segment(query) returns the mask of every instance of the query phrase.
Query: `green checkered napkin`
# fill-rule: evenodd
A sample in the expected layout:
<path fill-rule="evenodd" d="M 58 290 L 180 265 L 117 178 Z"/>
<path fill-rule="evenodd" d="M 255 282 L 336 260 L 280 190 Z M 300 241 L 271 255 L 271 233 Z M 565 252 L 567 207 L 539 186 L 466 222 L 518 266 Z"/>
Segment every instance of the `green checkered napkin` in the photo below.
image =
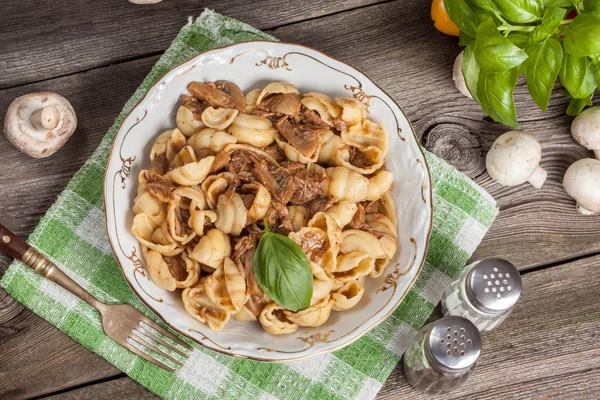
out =
<path fill-rule="evenodd" d="M 337 352 L 290 363 L 264 363 L 230 357 L 207 350 L 198 345 L 184 365 L 176 374 L 166 372 L 125 350 L 103 334 L 98 314 L 88 305 L 18 262 L 12 264 L 0 283 L 14 298 L 92 351 L 98 354 L 159 396 L 171 399 L 198 399 L 211 398 L 244 399 L 373 399 L 399 360 L 414 332 L 422 326 L 438 302 L 445 287 L 467 261 L 498 214 L 494 200 L 480 187 L 436 156 L 426 154 L 433 182 L 434 224 L 425 265 L 418 279 L 398 309 L 388 319 L 355 343 Z M 126 115 L 153 83 L 173 66 L 204 50 L 241 41 L 275 39 L 243 23 L 207 10 L 197 19 L 184 26 L 170 47 L 157 63 L 122 111 L 94 154 L 76 174 L 29 238 L 29 242 L 59 266 L 87 290 L 103 302 L 132 304 L 147 314 L 154 317 L 129 288 L 112 253 L 107 239 L 103 206 L 103 178 L 109 152 L 115 135 Z"/>

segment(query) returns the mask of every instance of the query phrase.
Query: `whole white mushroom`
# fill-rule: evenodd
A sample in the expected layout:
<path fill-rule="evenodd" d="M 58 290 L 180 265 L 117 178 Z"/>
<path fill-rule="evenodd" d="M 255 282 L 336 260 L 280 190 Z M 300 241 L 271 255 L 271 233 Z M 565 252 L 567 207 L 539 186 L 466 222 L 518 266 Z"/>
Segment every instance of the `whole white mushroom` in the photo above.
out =
<path fill-rule="evenodd" d="M 455 83 L 456 87 L 462 94 L 471 99 L 473 98 L 466 85 L 465 79 L 462 70 L 462 64 L 464 55 L 464 51 L 461 51 L 457 57 L 454 64 L 453 73 L 453 79 Z"/>
<path fill-rule="evenodd" d="M 44 158 L 50 156 L 60 149 L 76 129 L 77 119 L 74 111 L 69 101 L 56 93 L 48 92 L 38 92 L 24 95 L 14 100 L 7 110 L 4 123 L 4 132 L 9 141 L 21 151 L 35 158 Z"/>
<path fill-rule="evenodd" d="M 541 147 L 536 138 L 526 132 L 518 131 L 510 131 L 503 134 L 496 139 L 486 157 L 486 167 L 489 174 L 495 181 L 505 186 L 513 186 L 528 182 L 534 187 L 539 189 L 545 181 L 547 176 L 546 170 L 539 166 L 541 158 Z"/>
<path fill-rule="evenodd" d="M 571 132 L 574 139 L 580 144 L 590 150 L 594 151 L 596 159 L 600 159 L 600 106 L 596 106 L 587 109 L 577 116 L 573 122 L 571 128 Z"/>
<path fill-rule="evenodd" d="M 586 158 L 573 163 L 568 169 L 563 180 L 563 185 L 566 191 L 577 203 L 577 209 L 581 214 L 588 215 L 600 212 L 600 160 L 590 158 Z"/>

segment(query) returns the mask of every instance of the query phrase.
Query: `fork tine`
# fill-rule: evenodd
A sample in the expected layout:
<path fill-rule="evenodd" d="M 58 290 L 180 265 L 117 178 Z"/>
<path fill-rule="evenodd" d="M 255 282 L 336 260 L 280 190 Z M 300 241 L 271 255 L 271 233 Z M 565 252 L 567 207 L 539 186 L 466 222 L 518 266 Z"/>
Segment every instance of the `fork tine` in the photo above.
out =
<path fill-rule="evenodd" d="M 139 324 L 137 329 L 139 330 L 145 335 L 149 337 L 164 346 L 186 358 L 190 356 L 173 346 L 169 344 L 146 329 L 140 324 Z"/>
<path fill-rule="evenodd" d="M 155 365 L 169 372 L 174 373 L 175 371 L 174 369 L 164 364 L 148 355 L 130 344 L 126 342 L 122 344 L 126 349 L 127 349 L 138 356 Z"/>
<path fill-rule="evenodd" d="M 193 350 L 193 348 L 171 333 L 150 319 L 146 317 L 143 317 L 139 319 L 154 329 L 158 331 L 162 334 L 166 336 L 178 344 L 189 350 Z"/>
<path fill-rule="evenodd" d="M 174 358 L 167 354 L 139 336 L 135 335 L 130 335 L 129 338 L 141 345 L 150 349 L 154 351 L 158 354 L 168 359 L 174 363 L 179 366 L 182 366 L 183 364 Z"/>

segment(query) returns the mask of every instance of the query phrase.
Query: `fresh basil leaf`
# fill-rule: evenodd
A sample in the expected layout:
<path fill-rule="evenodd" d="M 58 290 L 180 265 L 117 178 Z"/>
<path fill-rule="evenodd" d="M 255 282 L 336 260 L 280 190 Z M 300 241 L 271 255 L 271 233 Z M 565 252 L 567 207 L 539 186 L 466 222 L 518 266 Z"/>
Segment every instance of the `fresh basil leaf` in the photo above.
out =
<path fill-rule="evenodd" d="M 474 12 L 464 0 L 444 0 L 444 4 L 447 12 L 451 20 L 459 27 L 460 31 L 469 36 L 474 38 L 476 34 L 476 30 L 478 23 L 477 15 Z"/>
<path fill-rule="evenodd" d="M 486 71 L 491 72 L 497 72 L 509 70 L 519 65 L 527 58 L 527 54 L 509 40 L 500 34 L 492 20 L 489 19 L 477 28 L 477 35 L 474 48 L 476 58 L 481 68 Z"/>
<path fill-rule="evenodd" d="M 469 5 L 472 6 L 477 7 L 483 10 L 490 11 L 495 9 L 495 5 L 492 2 L 492 0 L 466 0 Z"/>
<path fill-rule="evenodd" d="M 566 9 L 554 7 L 550 7 L 545 10 L 542 18 L 542 22 L 540 25 L 536 26 L 529 36 L 528 45 L 531 46 L 553 35 L 561 24 L 562 21 L 567 13 Z"/>
<path fill-rule="evenodd" d="M 274 302 L 285 308 L 295 312 L 309 307 L 313 292 L 313 277 L 309 262 L 305 254 L 297 243 L 285 236 L 271 232 L 265 222 L 265 232 L 259 243 L 254 256 L 254 270 L 257 284 Z"/>
<path fill-rule="evenodd" d="M 584 13 L 587 14 L 591 14 L 600 17 L 600 2 L 597 0 L 585 0 L 583 1 Z"/>
<path fill-rule="evenodd" d="M 554 85 L 562 65 L 563 51 L 561 44 L 555 38 L 548 38 L 529 49 L 528 53 L 529 57 L 526 62 L 526 79 L 529 92 L 537 105 L 545 112 L 551 96 Z"/>
<path fill-rule="evenodd" d="M 479 103 L 479 97 L 477 91 L 477 87 L 480 74 L 480 68 L 477 62 L 476 58 L 474 54 L 473 45 L 470 45 L 465 48 L 463 55 L 462 67 L 462 71 L 465 81 L 467 88 L 476 102 Z"/>
<path fill-rule="evenodd" d="M 569 92 L 573 98 L 580 99 L 590 96 L 595 90 L 597 86 L 597 82 L 594 74 L 595 72 L 591 65 L 591 64 L 587 57 L 578 57 L 568 54 L 564 54 L 562 66 L 560 73 L 560 79 L 561 83 Z"/>
<path fill-rule="evenodd" d="M 493 1 L 498 9 L 505 18 L 516 23 L 529 23 L 539 20 L 542 14 L 542 5 L 540 0 L 493 0 Z"/>
<path fill-rule="evenodd" d="M 600 18 L 593 15 L 583 14 L 576 17 L 570 24 L 564 34 L 564 48 L 566 52 L 572 55 L 581 57 L 584 56 L 588 56 L 600 53 Z"/>
<path fill-rule="evenodd" d="M 471 44 L 474 44 L 475 40 L 473 38 L 466 35 L 462 32 L 460 32 L 459 35 L 459 40 L 458 44 L 463 47 L 467 46 Z"/>
<path fill-rule="evenodd" d="M 484 111 L 492 118 L 496 121 L 515 128 L 519 127 L 516 117 L 516 112 L 513 95 L 518 80 L 517 68 L 510 69 L 512 70 L 493 73 L 481 71 L 478 83 L 477 91 L 479 96 L 480 103 Z"/>
<path fill-rule="evenodd" d="M 600 88 L 600 55 L 594 55 L 590 57 L 591 59 L 592 68 L 593 68 L 597 83 Z"/>
<path fill-rule="evenodd" d="M 512 33 L 507 36 L 508 40 L 512 43 L 520 48 L 524 49 L 528 44 L 529 36 L 519 33 Z"/>
<path fill-rule="evenodd" d="M 545 7 L 570 7 L 573 5 L 572 4 L 571 0 L 543 0 L 542 2 Z"/>
<path fill-rule="evenodd" d="M 593 104 L 592 99 L 594 95 L 590 95 L 590 96 L 583 99 L 576 99 L 574 98 L 570 100 L 569 105 L 567 109 L 567 115 L 572 116 L 576 116 L 580 114 L 586 106 L 592 106 Z"/>

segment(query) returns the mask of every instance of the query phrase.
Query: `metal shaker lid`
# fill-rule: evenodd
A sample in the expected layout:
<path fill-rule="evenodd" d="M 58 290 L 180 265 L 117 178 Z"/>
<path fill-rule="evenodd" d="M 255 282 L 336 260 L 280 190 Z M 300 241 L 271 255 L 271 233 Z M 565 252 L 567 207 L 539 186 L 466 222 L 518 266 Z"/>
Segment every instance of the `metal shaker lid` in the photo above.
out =
<path fill-rule="evenodd" d="M 512 308 L 520 297 L 522 289 L 522 282 L 520 274 L 516 267 L 511 263 L 505 260 L 497 258 L 489 258 L 481 261 L 469 271 L 465 283 L 465 290 L 468 298 L 477 309 L 484 312 L 495 314 L 504 312 Z"/>
<path fill-rule="evenodd" d="M 449 372 L 459 372 L 469 369 L 475 364 L 479 357 L 481 351 L 482 345 L 480 333 L 473 323 L 465 318 L 458 316 L 447 316 L 434 322 L 427 335 L 425 348 L 426 355 L 433 367 Z"/>

